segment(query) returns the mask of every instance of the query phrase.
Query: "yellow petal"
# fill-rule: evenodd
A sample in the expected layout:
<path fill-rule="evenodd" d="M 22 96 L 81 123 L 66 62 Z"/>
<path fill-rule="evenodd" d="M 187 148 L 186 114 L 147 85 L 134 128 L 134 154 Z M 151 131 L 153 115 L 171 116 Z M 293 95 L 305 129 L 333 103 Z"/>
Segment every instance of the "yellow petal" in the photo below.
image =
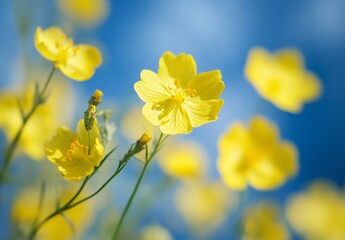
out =
<path fill-rule="evenodd" d="M 279 134 L 277 129 L 273 123 L 268 122 L 265 118 L 257 116 L 252 119 L 250 125 L 249 131 L 252 136 L 254 139 L 262 144 L 269 145 L 275 143 L 279 137 Z"/>
<path fill-rule="evenodd" d="M 139 82 L 135 83 L 134 88 L 141 100 L 145 102 L 155 103 L 159 101 L 164 100 L 171 97 L 171 93 L 170 95 L 167 85 L 157 76 L 157 74 L 149 70 L 143 70 L 141 73 L 141 79 Z"/>
<path fill-rule="evenodd" d="M 0 97 L 0 128 L 6 133 L 6 137 L 8 141 L 12 140 L 20 127 L 22 123 L 22 118 L 20 114 L 20 112 L 18 108 L 18 101 L 14 93 L 3 91 L 5 92 L 1 92 Z"/>
<path fill-rule="evenodd" d="M 35 35 L 35 46 L 39 53 L 45 58 L 51 61 L 55 61 L 60 50 L 60 47 L 66 44 L 67 38 L 63 31 L 60 28 L 56 27 L 52 27 L 47 29 L 43 31 L 40 27 L 37 27 Z"/>
<path fill-rule="evenodd" d="M 102 59 L 100 51 L 95 47 L 88 45 L 78 45 L 69 49 L 69 54 L 66 60 L 66 64 L 62 64 L 58 66 L 63 73 L 70 78 L 79 81 L 83 81 L 87 80 L 92 77 L 94 73 L 96 68 L 102 63 Z"/>
<path fill-rule="evenodd" d="M 69 148 L 70 144 L 72 140 L 76 139 L 76 134 L 72 132 L 72 131 L 65 127 L 60 127 L 58 130 L 56 135 L 50 141 L 45 144 L 45 150 L 47 157 L 51 162 L 55 163 L 63 158 Z"/>
<path fill-rule="evenodd" d="M 76 134 L 80 142 L 81 143 L 86 146 L 89 146 L 89 135 L 85 127 L 83 118 L 78 122 Z M 90 145 L 91 147 L 95 145 L 95 139 L 99 137 L 99 133 L 97 119 L 95 119 L 93 127 L 90 132 Z"/>
<path fill-rule="evenodd" d="M 188 98 L 190 99 L 186 100 L 184 106 L 185 108 L 191 123 L 192 127 L 198 127 L 206 123 L 217 120 L 218 118 L 217 116 L 224 102 L 220 99 L 218 99 L 203 101 L 196 98 Z"/>
<path fill-rule="evenodd" d="M 201 73 L 195 76 L 188 85 L 188 87 L 189 87 L 196 90 L 196 94 L 198 97 L 199 95 L 202 100 L 208 100 L 218 98 L 224 90 L 225 86 L 224 82 L 222 80 L 222 76 L 220 71 L 219 70 L 216 70 L 212 71 Z"/>
<path fill-rule="evenodd" d="M 262 48 L 255 48 L 250 51 L 246 65 L 245 72 L 246 76 L 249 81 L 255 88 L 261 96 L 271 102 L 280 109 L 293 113 L 299 113 L 302 109 L 304 104 L 317 98 L 321 92 L 321 86 L 320 82 L 314 74 L 305 69 L 303 58 L 300 52 L 295 49 L 285 49 L 280 51 L 275 54 L 271 54 Z"/>
<path fill-rule="evenodd" d="M 187 86 L 188 82 L 196 75 L 197 71 L 197 67 L 192 55 L 188 55 L 184 53 L 180 53 L 180 54 L 176 56 L 170 52 L 165 52 L 160 59 L 159 62 L 158 76 L 164 81 L 172 78 L 180 81 L 181 86 L 183 87 Z"/>
<path fill-rule="evenodd" d="M 316 75 L 310 72 L 307 72 L 304 77 L 304 83 L 303 90 L 302 95 L 303 93 L 303 99 L 306 101 L 310 101 L 319 98 L 322 92 L 322 86 L 321 82 Z"/>
<path fill-rule="evenodd" d="M 101 162 L 104 151 L 104 147 L 103 146 L 98 138 L 95 139 L 95 144 L 94 144 L 90 154 L 89 159 L 92 163 L 95 166 L 99 166 L 99 165 Z"/>
<path fill-rule="evenodd" d="M 287 67 L 293 70 L 296 69 L 300 69 L 304 67 L 304 60 L 302 55 L 298 49 L 291 48 L 287 48 L 279 51 L 275 54 L 276 57 L 279 62 L 286 67 Z"/>
<path fill-rule="evenodd" d="M 275 164 L 284 172 L 285 172 L 286 176 L 291 177 L 296 175 L 299 169 L 298 160 L 298 151 L 297 149 L 292 143 L 288 142 L 281 142 L 276 148 L 273 153 L 276 157 L 275 158 L 276 160 Z"/>
<path fill-rule="evenodd" d="M 156 109 L 155 104 L 147 103 L 143 106 L 142 111 L 142 113 L 144 116 L 152 125 L 158 126 L 162 123 L 167 121 L 165 120 L 167 119 L 163 118 L 158 117 L 161 115 L 161 111 Z"/>
<path fill-rule="evenodd" d="M 227 161 L 225 160 L 219 160 L 217 163 L 217 167 L 222 179 L 227 186 L 232 189 L 238 190 L 242 190 L 246 189 L 247 185 L 245 175 L 240 172 L 232 170 L 227 167 Z"/>
<path fill-rule="evenodd" d="M 108 15 L 109 9 L 109 5 L 107 0 L 82 0 L 84 1 L 76 0 L 58 0 L 60 10 L 73 20 L 77 22 L 86 26 L 92 26 L 102 21 Z"/>
<path fill-rule="evenodd" d="M 259 160 L 255 165 L 248 173 L 247 177 L 248 181 L 249 184 L 255 188 L 261 190 L 270 190 L 278 187 L 284 183 L 286 179 L 286 176 L 283 171 L 282 171 L 268 160 Z"/>
<path fill-rule="evenodd" d="M 65 179 L 71 181 L 78 181 L 88 176 L 94 172 L 94 166 L 92 161 L 87 161 L 86 157 L 83 159 L 75 159 L 72 161 L 67 161 L 59 162 L 58 168 L 61 173 L 63 174 Z"/>
<path fill-rule="evenodd" d="M 171 134 L 169 135 L 180 134 L 186 134 L 191 132 L 192 130 L 192 126 L 190 122 L 189 118 L 184 108 L 180 105 L 176 105 L 169 109 L 170 111 L 165 114 L 167 114 L 166 118 L 169 119 L 167 122 L 162 125 L 160 125 L 161 132 L 165 134 Z"/>
<path fill-rule="evenodd" d="M 205 172 L 206 168 L 206 155 L 202 147 L 197 144 L 193 142 L 177 142 L 175 143 L 170 143 L 175 147 L 165 149 L 160 152 L 158 157 L 159 161 L 158 162 L 163 171 L 170 176 L 177 178 L 193 178 L 203 176 Z"/>

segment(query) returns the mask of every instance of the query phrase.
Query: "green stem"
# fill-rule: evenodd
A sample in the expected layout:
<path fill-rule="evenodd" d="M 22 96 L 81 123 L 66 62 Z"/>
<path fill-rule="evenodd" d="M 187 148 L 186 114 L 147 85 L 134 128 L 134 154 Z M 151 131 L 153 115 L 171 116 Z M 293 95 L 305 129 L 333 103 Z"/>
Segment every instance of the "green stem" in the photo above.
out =
<path fill-rule="evenodd" d="M 22 133 L 28 121 L 34 113 L 37 107 L 41 104 L 42 104 L 41 100 L 42 100 L 44 95 L 51 80 L 54 72 L 55 71 L 55 67 L 53 65 L 53 67 L 41 92 L 40 94 L 39 92 L 38 99 L 37 101 L 36 96 L 35 97 L 36 100 L 33 105 L 31 109 L 26 116 L 23 116 L 23 122 L 21 127 L 15 136 L 13 140 L 9 145 L 5 153 L 5 156 L 3 164 L 1 169 L 0 176 L 0 183 L 3 182 L 6 173 L 8 169 L 14 153 Z"/>
<path fill-rule="evenodd" d="M 128 201 L 122 214 L 118 224 L 116 228 L 115 232 L 112 238 L 113 240 L 117 238 L 118 235 L 125 217 L 128 211 L 135 196 L 139 187 L 143 177 L 148 165 L 148 163 L 147 161 L 144 165 L 144 166 L 138 179 L 134 189 Z"/>
<path fill-rule="evenodd" d="M 62 207 L 58 208 L 53 212 L 49 215 L 37 225 L 35 226 L 34 227 L 30 234 L 28 239 L 34 239 L 39 229 L 48 221 L 54 217 L 59 214 L 61 214 L 68 209 L 68 207 L 79 195 L 85 186 L 86 184 L 89 179 L 89 177 L 86 177 L 82 184 L 74 196 L 65 204 Z"/>
<path fill-rule="evenodd" d="M 163 138 L 163 134 L 161 133 L 158 141 L 154 149 L 149 157 L 148 156 L 147 152 L 144 166 L 138 179 L 135 186 L 133 191 L 127 203 L 119 221 L 117 225 L 114 233 L 112 237 L 112 240 L 116 240 L 121 229 L 122 224 L 125 218 L 133 200 L 137 192 L 142 180 L 148 166 L 150 162 L 157 152 L 159 148 Z M 147 146 L 146 144 L 146 148 L 147 150 Z"/>

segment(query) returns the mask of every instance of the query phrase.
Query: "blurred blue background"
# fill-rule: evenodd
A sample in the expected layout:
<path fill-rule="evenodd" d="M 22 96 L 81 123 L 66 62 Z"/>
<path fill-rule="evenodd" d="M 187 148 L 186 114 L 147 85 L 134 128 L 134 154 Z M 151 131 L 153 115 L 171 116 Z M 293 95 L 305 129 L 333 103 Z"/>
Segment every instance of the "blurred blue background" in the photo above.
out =
<path fill-rule="evenodd" d="M 265 115 L 279 126 L 282 137 L 295 143 L 299 150 L 300 171 L 296 178 L 289 181 L 280 189 L 264 193 L 250 190 L 250 201 L 271 198 L 279 200 L 282 205 L 290 193 L 301 189 L 314 179 L 321 177 L 331 179 L 342 187 L 345 179 L 345 96 L 345 1 L 340 0 L 244 1 L 218 1 L 186 0 L 166 1 L 154 0 L 140 1 L 129 0 L 125 1 L 110 1 L 110 14 L 104 22 L 94 29 L 78 29 L 73 36 L 76 43 L 85 42 L 97 45 L 103 53 L 104 61 L 91 80 L 83 83 L 72 82 L 73 87 L 83 95 L 89 96 L 96 87 L 104 92 L 104 103 L 116 107 L 119 116 L 131 106 L 142 104 L 136 95 L 132 85 L 138 80 L 142 69 L 157 70 L 159 57 L 168 50 L 176 54 L 183 52 L 192 54 L 198 65 L 198 72 L 221 69 L 226 88 L 222 96 L 225 102 L 217 121 L 194 130 L 192 134 L 184 137 L 186 139 L 197 139 L 207 148 L 211 162 L 211 175 L 216 176 L 217 140 L 233 120 L 247 121 L 256 114 Z M 262 99 L 244 77 L 243 71 L 247 55 L 250 49 L 256 46 L 261 46 L 273 51 L 285 47 L 295 47 L 301 50 L 305 58 L 307 68 L 318 75 L 323 85 L 323 93 L 319 100 L 305 105 L 303 112 L 296 115 L 281 111 L 270 103 Z M 36 26 L 46 27 L 59 24 L 55 1 L 13 1 L 0 1 L 0 27 L 1 31 L 0 44 L 0 88 L 4 89 L 19 81 L 17 69 L 25 47 L 31 58 L 40 59 L 31 40 L 23 44 L 19 41 L 18 24 L 16 20 L 15 2 L 19 4 L 32 22 L 28 30 L 27 39 L 32 40 Z M 220 231 L 211 239 L 230 239 Z M 188 239 L 186 234 L 172 232 L 177 239 Z M 82 97 L 80 103 L 88 97 Z"/>

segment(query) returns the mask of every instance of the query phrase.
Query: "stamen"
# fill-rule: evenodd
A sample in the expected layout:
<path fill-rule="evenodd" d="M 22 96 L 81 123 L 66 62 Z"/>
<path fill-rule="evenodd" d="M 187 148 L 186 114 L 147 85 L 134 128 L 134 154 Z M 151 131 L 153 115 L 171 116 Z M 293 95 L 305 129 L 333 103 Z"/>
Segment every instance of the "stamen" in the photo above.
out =
<path fill-rule="evenodd" d="M 185 92 L 188 96 L 193 97 L 197 96 L 196 95 L 196 89 L 191 88 L 187 87 L 185 88 Z"/>
<path fill-rule="evenodd" d="M 88 154 L 88 147 L 82 144 L 77 140 L 79 139 L 74 139 L 70 144 L 70 146 L 66 153 L 66 160 L 69 161 L 72 159 L 72 155 L 74 154 L 81 155 L 79 154 L 83 155 Z"/>
<path fill-rule="evenodd" d="M 181 87 L 180 83 L 180 80 L 176 79 L 175 79 L 174 83 L 176 87 L 176 88 L 180 88 Z"/>

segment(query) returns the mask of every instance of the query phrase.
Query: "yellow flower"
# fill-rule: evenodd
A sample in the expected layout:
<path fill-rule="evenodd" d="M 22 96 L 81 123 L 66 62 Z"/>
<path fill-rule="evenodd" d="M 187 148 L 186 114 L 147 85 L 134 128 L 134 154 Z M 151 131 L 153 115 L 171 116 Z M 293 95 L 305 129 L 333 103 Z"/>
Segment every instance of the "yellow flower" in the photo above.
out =
<path fill-rule="evenodd" d="M 68 17 L 76 22 L 86 26 L 92 26 L 97 24 L 104 20 L 108 14 L 109 10 L 109 4 L 107 0 L 59 0 L 58 5 L 61 11 Z"/>
<path fill-rule="evenodd" d="M 104 148 L 99 139 L 99 132 L 96 121 L 90 133 L 90 142 L 88 133 L 84 125 L 84 120 L 80 120 L 78 124 L 76 133 L 64 127 L 60 127 L 52 140 L 45 145 L 45 149 L 48 160 L 55 164 L 66 180 L 74 181 L 78 181 L 93 173 L 96 167 L 100 164 L 104 150 Z"/>
<path fill-rule="evenodd" d="M 292 113 L 297 113 L 301 111 L 303 104 L 318 98 L 321 92 L 321 84 L 317 76 L 305 69 L 303 57 L 299 51 L 295 49 L 283 49 L 274 54 L 272 54 L 261 48 L 253 48 L 249 54 L 245 70 L 245 75 L 261 96 L 271 102 L 279 108 Z"/>
<path fill-rule="evenodd" d="M 293 229 L 305 239 L 334 240 L 338 240 L 345 239 L 345 192 L 338 189 L 335 186 L 328 182 L 323 180 L 318 180 L 311 184 L 309 188 L 305 191 L 294 195 L 289 199 L 286 209 L 287 218 Z"/>
<path fill-rule="evenodd" d="M 65 217 L 58 215 L 47 222 L 38 232 L 38 239 L 56 240 L 63 239 L 75 239 L 79 236 L 80 237 L 89 225 L 94 214 L 92 203 L 88 201 L 64 212 Z M 12 219 L 16 224 L 16 225 L 22 233 L 27 235 L 31 229 L 33 222 L 37 216 L 40 192 L 35 188 L 26 188 L 17 195 L 12 206 L 11 215 Z M 62 204 L 66 203 L 75 193 L 77 189 L 65 187 L 61 189 L 61 198 L 57 197 L 58 193 L 53 191 L 56 188 L 47 188 L 44 196 L 44 200 L 38 220 L 41 221 L 45 217 L 52 213 L 55 209 L 57 200 Z M 15 239 L 22 239 L 19 236 Z M 77 200 L 82 199 L 79 196 Z M 17 230 L 15 234 L 19 234 Z"/>
<path fill-rule="evenodd" d="M 168 230 L 163 227 L 159 225 L 152 225 L 147 227 L 141 232 L 140 236 L 140 240 L 171 240 L 173 239 L 171 235 Z"/>
<path fill-rule="evenodd" d="M 261 117 L 254 117 L 248 129 L 240 123 L 236 123 L 231 126 L 224 136 L 222 136 L 218 144 L 219 152 L 217 167 L 224 182 L 231 188 L 241 190 L 246 188 L 248 184 L 257 189 L 262 190 L 268 190 L 276 188 L 283 184 L 289 178 L 295 175 L 298 169 L 297 154 L 297 150 L 292 143 L 279 140 L 279 135 L 278 131 L 273 124 Z"/>
<path fill-rule="evenodd" d="M 260 203 L 255 206 L 248 209 L 247 210 L 243 220 L 243 231 L 242 240 L 256 240 L 260 239 L 271 240 L 286 240 L 290 239 L 289 233 L 281 218 L 278 207 L 271 203 Z"/>
<path fill-rule="evenodd" d="M 189 178 L 201 177 L 205 175 L 206 171 L 207 163 L 206 154 L 201 146 L 196 143 L 192 142 L 173 142 L 175 143 L 170 143 L 169 147 L 163 149 L 159 152 L 158 157 L 159 161 L 158 162 L 160 166 L 166 174 L 172 177 L 184 179 Z"/>
<path fill-rule="evenodd" d="M 83 81 L 87 80 L 93 76 L 96 67 L 100 65 L 102 61 L 101 53 L 97 48 L 90 45 L 73 45 L 73 40 L 67 38 L 65 34 L 60 28 L 56 27 L 51 27 L 43 31 L 40 27 L 37 27 L 35 35 L 35 44 L 36 48 L 41 55 L 48 60 L 54 62 L 55 67 L 61 70 L 63 74 L 72 79 L 79 81 Z"/>
<path fill-rule="evenodd" d="M 193 127 L 198 127 L 206 123 L 217 120 L 217 116 L 220 109 L 223 104 L 223 100 L 218 99 L 224 89 L 224 83 L 220 71 L 218 70 L 197 74 L 196 64 L 192 56 L 182 53 L 176 56 L 170 52 L 165 52 L 160 59 L 159 64 L 158 74 L 148 70 L 141 71 L 141 80 L 133 85 L 139 97 L 146 103 L 142 110 L 143 115 L 155 126 L 160 126 L 161 133 L 168 134 L 173 134 L 190 133 Z"/>
<path fill-rule="evenodd" d="M 228 216 L 229 210 L 234 208 L 237 203 L 237 199 L 235 195 L 230 193 L 221 183 L 217 182 L 193 181 L 183 182 L 183 183 L 177 190 L 175 197 L 175 204 L 179 212 L 186 221 L 193 229 L 197 234 L 202 235 L 207 234 L 221 225 Z"/>
<path fill-rule="evenodd" d="M 51 83 L 54 89 L 49 96 L 44 104 L 38 107 L 35 112 L 27 123 L 20 137 L 18 147 L 19 152 L 25 153 L 31 158 L 35 160 L 41 160 L 45 156 L 44 149 L 44 143 L 53 135 L 56 128 L 62 124 L 69 124 L 73 110 L 73 101 L 70 87 L 67 82 L 62 80 Z M 31 109 L 35 92 L 35 84 L 30 82 L 18 91 L 16 90 L 8 90 L 0 93 L 0 127 L 4 130 L 8 142 L 12 141 L 22 125 L 22 117 L 20 112 L 19 105 L 22 107 L 24 113 L 27 114 Z"/>

